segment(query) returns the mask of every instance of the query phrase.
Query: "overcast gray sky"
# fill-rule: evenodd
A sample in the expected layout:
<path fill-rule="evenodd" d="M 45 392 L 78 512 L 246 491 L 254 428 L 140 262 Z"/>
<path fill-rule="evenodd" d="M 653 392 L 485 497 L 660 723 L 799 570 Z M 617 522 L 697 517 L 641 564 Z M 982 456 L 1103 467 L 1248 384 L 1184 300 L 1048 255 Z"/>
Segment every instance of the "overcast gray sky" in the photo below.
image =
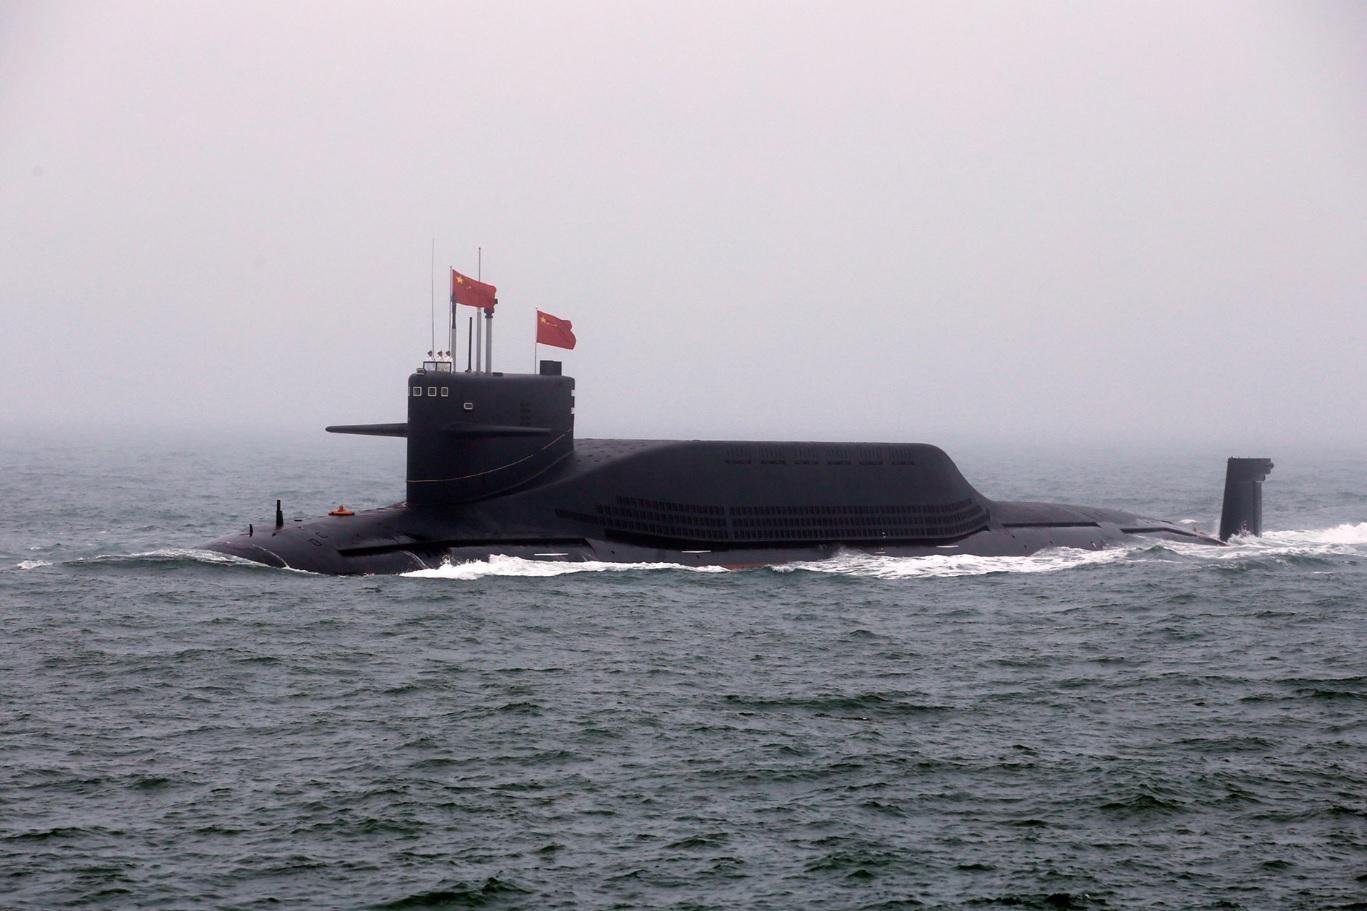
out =
<path fill-rule="evenodd" d="M 485 278 L 500 287 L 495 367 L 529 370 L 534 307 L 573 319 L 581 344 L 563 358 L 578 384 L 580 435 L 919 440 L 1153 439 L 1236 446 L 1258 454 L 1287 441 L 1362 445 L 1367 417 L 1367 3 L 396 3 L 0 3 L 0 421 L 293 427 L 403 419 L 405 377 L 429 345 L 429 244 L 436 235 L 440 309 L 447 265 L 472 273 L 482 244 Z"/>

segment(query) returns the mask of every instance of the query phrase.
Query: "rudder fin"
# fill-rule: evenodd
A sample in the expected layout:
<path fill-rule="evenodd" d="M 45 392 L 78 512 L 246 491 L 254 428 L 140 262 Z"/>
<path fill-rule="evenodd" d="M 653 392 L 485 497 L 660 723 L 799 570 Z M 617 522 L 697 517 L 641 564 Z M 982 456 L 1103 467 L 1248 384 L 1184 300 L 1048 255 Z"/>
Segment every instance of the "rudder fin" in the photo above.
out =
<path fill-rule="evenodd" d="M 1237 534 L 1262 535 L 1262 483 L 1274 467 L 1271 458 L 1244 458 L 1230 457 L 1228 461 L 1220 525 L 1219 538 L 1224 541 Z"/>

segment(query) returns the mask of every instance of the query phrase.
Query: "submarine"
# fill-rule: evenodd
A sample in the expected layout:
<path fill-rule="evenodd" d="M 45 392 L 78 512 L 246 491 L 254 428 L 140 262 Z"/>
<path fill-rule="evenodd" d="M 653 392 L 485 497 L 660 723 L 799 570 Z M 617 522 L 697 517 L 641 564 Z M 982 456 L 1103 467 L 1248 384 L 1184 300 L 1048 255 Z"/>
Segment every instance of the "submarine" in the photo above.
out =
<path fill-rule="evenodd" d="M 286 521 L 278 499 L 273 520 L 209 543 L 208 549 L 270 566 L 326 574 L 396 574 L 504 555 L 539 560 L 743 567 L 821 560 L 844 550 L 894 556 L 952 555 L 1021 556 L 1049 548 L 1103 548 L 1142 537 L 1221 546 L 1233 535 L 1262 533 L 1262 483 L 1274 466 L 1268 458 L 1229 458 L 1219 537 L 1159 519 L 1106 508 L 989 499 L 969 483 L 943 449 L 924 443 L 777 442 L 578 439 L 574 436 L 575 383 L 555 360 L 539 360 L 536 374 L 500 373 L 487 368 L 457 372 L 451 360 L 424 360 L 406 380 L 407 422 L 328 426 L 327 432 L 404 438 L 407 446 L 405 499 L 390 506 L 353 512 L 342 507 L 319 519 Z"/>

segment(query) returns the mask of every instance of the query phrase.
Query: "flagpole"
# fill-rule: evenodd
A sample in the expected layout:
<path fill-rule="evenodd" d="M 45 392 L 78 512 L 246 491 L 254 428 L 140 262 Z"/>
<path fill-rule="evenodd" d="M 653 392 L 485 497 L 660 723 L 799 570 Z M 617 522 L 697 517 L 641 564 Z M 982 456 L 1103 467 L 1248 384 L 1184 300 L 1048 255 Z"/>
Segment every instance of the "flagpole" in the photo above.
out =
<path fill-rule="evenodd" d="M 455 298 L 453 282 L 451 298 L 449 302 L 448 321 L 448 342 L 447 355 L 452 364 L 451 369 L 453 373 L 455 369 L 454 348 L 458 341 L 458 307 Z M 452 268 L 450 278 L 454 281 L 454 272 Z M 435 253 L 435 241 L 433 241 L 433 260 Z M 433 296 L 435 287 L 435 280 L 433 276 Z"/>
<path fill-rule="evenodd" d="M 478 307 L 476 310 L 474 319 L 475 339 L 475 373 L 484 372 L 483 357 L 484 344 L 483 339 L 483 327 Z M 482 247 L 477 247 L 477 281 L 482 281 Z"/>
<path fill-rule="evenodd" d="M 471 362 L 474 333 L 473 316 L 469 320 L 470 325 L 467 330 L 467 373 L 471 372 Z"/>
<path fill-rule="evenodd" d="M 492 373 L 492 347 L 494 306 L 484 308 L 484 343 L 485 347 L 484 356 L 484 373 Z M 477 251 L 477 280 L 482 282 L 482 246 L 478 246 Z"/>

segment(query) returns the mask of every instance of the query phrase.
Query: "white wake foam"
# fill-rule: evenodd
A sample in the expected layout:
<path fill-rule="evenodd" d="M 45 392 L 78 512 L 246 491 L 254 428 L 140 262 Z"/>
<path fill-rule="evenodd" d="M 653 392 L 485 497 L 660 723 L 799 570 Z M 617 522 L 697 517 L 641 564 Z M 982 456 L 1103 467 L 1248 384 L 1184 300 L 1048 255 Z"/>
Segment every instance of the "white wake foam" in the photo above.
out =
<path fill-rule="evenodd" d="M 851 552 L 842 553 L 825 560 L 796 562 L 774 566 L 772 570 L 783 573 L 808 572 L 868 577 L 888 580 L 986 575 L 994 573 L 1048 573 L 1124 560 L 1130 551 L 1123 548 L 1092 550 L 1069 548 L 1055 548 L 1024 556 L 980 556 L 965 554 L 914 556 L 882 556 Z"/>
<path fill-rule="evenodd" d="M 965 554 L 940 554 L 921 556 L 884 556 L 848 551 L 823 560 L 794 562 L 767 567 L 771 571 L 781 573 L 816 573 L 892 580 L 990 575 L 996 573 L 1052 573 L 1090 566 L 1153 559 L 1154 547 L 1192 559 L 1236 560 L 1289 555 L 1323 556 L 1367 554 L 1367 522 L 1340 524 L 1329 528 L 1269 531 L 1262 537 L 1236 537 L 1225 547 L 1159 538 L 1136 538 L 1117 546 L 1098 550 L 1054 548 L 1023 556 L 980 556 Z M 466 562 L 405 573 L 408 577 L 449 579 L 466 581 L 492 577 L 550 577 L 579 573 L 624 572 L 655 570 L 710 573 L 729 572 L 725 567 L 687 566 L 671 563 L 559 562 L 495 555 L 487 561 Z"/>
<path fill-rule="evenodd" d="M 1125 559 L 1128 552 L 1120 548 L 1098 551 L 1061 548 L 1026 556 L 989 557 L 966 555 L 935 555 L 920 557 L 894 557 L 845 552 L 825 560 L 796 562 L 767 567 L 779 573 L 808 572 L 894 579 L 925 577 L 979 575 L 1001 572 L 1053 572 L 1086 565 L 1109 563 Z M 672 563 L 622 563 L 595 561 L 573 562 L 548 561 L 496 555 L 487 560 L 452 564 L 402 574 L 409 577 L 473 580 L 489 577 L 550 577 L 576 573 L 615 572 L 662 570 L 702 573 L 724 573 L 732 570 L 716 566 L 688 566 Z"/>
<path fill-rule="evenodd" d="M 53 565 L 52 561 L 40 560 L 24 560 L 17 563 L 17 568 L 21 570 L 30 570 Z"/>
<path fill-rule="evenodd" d="M 408 577 L 472 580 L 495 576 L 522 577 L 550 577 L 578 573 L 641 571 L 646 570 L 666 570 L 711 573 L 728 572 L 724 567 L 695 567 L 669 563 L 622 563 L 595 561 L 568 562 L 538 560 L 493 554 L 488 561 L 476 561 L 452 564 L 448 563 L 436 568 L 419 570 L 402 574 Z"/>
<path fill-rule="evenodd" d="M 1323 529 L 1276 531 L 1266 532 L 1262 541 L 1288 545 L 1300 544 L 1319 545 L 1354 545 L 1367 546 L 1367 521 L 1357 523 L 1346 523 Z"/>
<path fill-rule="evenodd" d="M 1164 542 L 1165 546 L 1185 556 L 1218 560 L 1238 560 L 1285 556 L 1344 556 L 1367 555 L 1367 522 L 1342 524 L 1325 528 L 1311 529 L 1269 530 L 1262 537 L 1246 536 L 1233 536 L 1225 547 L 1208 546 L 1181 542 Z"/>

